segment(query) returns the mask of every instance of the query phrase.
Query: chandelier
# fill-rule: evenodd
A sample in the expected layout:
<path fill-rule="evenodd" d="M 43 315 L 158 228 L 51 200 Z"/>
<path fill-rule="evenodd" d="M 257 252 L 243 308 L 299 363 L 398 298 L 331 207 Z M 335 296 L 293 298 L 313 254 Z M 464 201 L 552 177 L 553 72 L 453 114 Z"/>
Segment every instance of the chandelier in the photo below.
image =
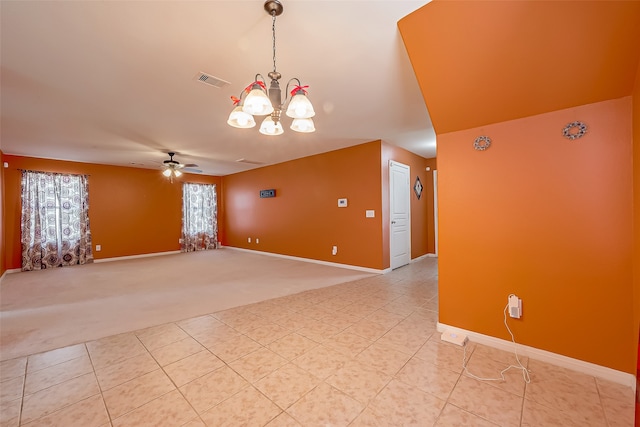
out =
<path fill-rule="evenodd" d="M 256 124 L 254 116 L 267 116 L 263 121 L 259 129 L 260 133 L 267 135 L 279 135 L 284 132 L 281 120 L 282 111 L 288 100 L 287 116 L 293 119 L 290 129 L 299 132 L 308 133 L 316 131 L 311 117 L 315 115 L 313 107 L 306 95 L 308 86 L 302 86 L 300 80 L 296 78 L 290 79 L 286 86 L 285 98 L 283 102 L 279 81 L 281 75 L 276 69 L 276 36 L 275 29 L 276 17 L 282 14 L 283 7 L 279 0 L 267 0 L 264 4 L 264 9 L 272 18 L 273 64 L 273 70 L 267 74 L 271 80 L 268 91 L 264 77 L 260 74 L 256 74 L 255 80 L 242 91 L 239 98 L 231 97 L 235 106 L 229 117 L 227 122 L 230 126 L 238 128 L 253 128 Z"/>

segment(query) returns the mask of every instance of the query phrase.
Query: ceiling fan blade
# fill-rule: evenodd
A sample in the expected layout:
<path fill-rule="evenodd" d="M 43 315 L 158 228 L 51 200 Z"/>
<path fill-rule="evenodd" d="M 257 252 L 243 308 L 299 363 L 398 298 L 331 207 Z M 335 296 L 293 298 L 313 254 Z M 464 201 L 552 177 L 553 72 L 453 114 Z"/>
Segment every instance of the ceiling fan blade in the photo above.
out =
<path fill-rule="evenodd" d="M 190 163 L 192 164 L 185 164 L 184 167 L 197 168 L 198 168 L 198 165 L 196 164 Z"/>

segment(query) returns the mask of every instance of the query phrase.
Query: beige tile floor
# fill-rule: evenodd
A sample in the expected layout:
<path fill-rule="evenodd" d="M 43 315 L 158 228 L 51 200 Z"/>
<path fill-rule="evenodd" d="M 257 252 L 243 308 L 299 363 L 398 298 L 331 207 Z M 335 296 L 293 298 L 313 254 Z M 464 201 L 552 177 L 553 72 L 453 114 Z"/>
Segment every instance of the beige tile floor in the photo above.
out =
<path fill-rule="evenodd" d="M 526 385 L 521 372 L 509 371 L 505 381 L 481 382 L 462 372 L 462 348 L 440 341 L 437 331 L 437 276 L 419 262 L 384 275 L 305 292 L 28 356 L 1 362 L 0 426 L 13 426 L 281 426 L 633 426 L 634 396 L 630 388 L 527 358 L 520 359 L 530 370 L 531 382 Z M 478 376 L 493 376 L 513 361 L 514 355 L 470 342 L 467 349 L 469 371 Z"/>

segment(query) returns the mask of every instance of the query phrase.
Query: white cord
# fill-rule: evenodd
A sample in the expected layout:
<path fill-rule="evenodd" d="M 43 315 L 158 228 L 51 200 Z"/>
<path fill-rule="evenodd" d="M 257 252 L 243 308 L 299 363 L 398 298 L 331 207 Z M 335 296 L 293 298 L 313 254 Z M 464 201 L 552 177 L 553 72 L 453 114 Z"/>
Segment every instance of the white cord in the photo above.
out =
<path fill-rule="evenodd" d="M 508 303 L 504 309 L 504 324 L 511 337 L 511 339 L 514 345 L 514 353 L 519 366 L 510 365 L 506 368 L 500 372 L 500 378 L 485 378 L 479 377 L 473 374 L 467 369 L 466 350 L 466 345 L 463 346 L 463 371 L 469 376 L 478 380 L 485 381 L 506 381 L 504 374 L 511 369 L 518 369 L 522 370 L 523 376 L 525 383 L 530 384 L 530 379 L 529 372 L 522 364 L 519 358 L 517 351 L 517 347 L 514 336 L 507 323 L 507 315 Z"/>

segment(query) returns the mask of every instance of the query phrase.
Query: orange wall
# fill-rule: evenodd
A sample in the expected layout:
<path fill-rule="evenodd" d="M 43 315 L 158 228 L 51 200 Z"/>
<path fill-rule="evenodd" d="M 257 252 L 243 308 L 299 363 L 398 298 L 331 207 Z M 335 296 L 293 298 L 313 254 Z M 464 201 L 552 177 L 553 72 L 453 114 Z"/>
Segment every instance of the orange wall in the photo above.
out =
<path fill-rule="evenodd" d="M 20 169 L 82 174 L 89 174 L 89 207 L 90 223 L 93 245 L 99 244 L 103 247 L 101 252 L 94 252 L 94 259 L 126 256 L 179 250 L 179 241 L 181 230 L 181 206 L 182 190 L 180 182 L 194 182 L 220 184 L 220 177 L 185 174 L 172 184 L 157 170 L 142 169 L 63 161 L 7 155 L 3 155 L 2 160 L 9 163 L 9 168 L 5 170 L 5 217 L 6 251 L 5 260 L 7 269 L 16 269 L 21 267 L 20 238 Z"/>
<path fill-rule="evenodd" d="M 438 136 L 439 200 L 439 258 L 440 322 L 508 340 L 502 318 L 508 295 L 515 292 L 523 301 L 523 319 L 510 322 L 517 342 L 622 371 L 635 373 L 632 332 L 632 260 L 633 194 L 631 96 Z M 575 120 L 586 122 L 589 130 L 585 137 L 572 142 L 562 137 L 562 127 Z M 473 150 L 473 140 L 479 135 L 488 135 L 494 142 L 485 152 Z"/>
<path fill-rule="evenodd" d="M 235 174 L 224 176 L 222 180 L 225 204 L 224 227 L 227 233 L 223 245 L 377 269 L 382 269 L 389 264 L 382 257 L 382 241 L 380 141 L 373 142 Z M 276 189 L 276 198 L 259 198 L 259 191 L 265 189 Z M 338 198 L 348 198 L 348 207 L 340 209 L 337 205 Z M 376 218 L 365 218 L 366 209 L 376 209 Z M 337 255 L 333 256 L 330 251 L 334 245 L 339 247 Z M 246 241 L 250 236 L 252 243 Z M 254 243 L 257 237 L 259 244 Z"/>
<path fill-rule="evenodd" d="M 634 295 L 633 299 L 634 303 L 633 309 L 634 315 L 634 329 L 633 336 L 636 340 L 634 349 L 638 347 L 638 340 L 640 324 L 640 62 L 636 75 L 633 97 L 633 148 L 634 180 L 634 265 Z M 640 364 L 640 360 L 636 363 Z M 637 421 L 640 422 L 640 417 Z"/>
<path fill-rule="evenodd" d="M 0 277 L 3 275 L 7 268 L 6 265 L 5 252 L 6 254 L 5 232 L 4 219 L 5 202 L 4 193 L 4 166 L 0 163 Z M 2 150 L 0 150 L 0 161 L 3 156 Z"/>
<path fill-rule="evenodd" d="M 433 246 L 433 238 L 429 239 L 429 229 L 433 234 L 432 203 L 432 181 L 424 169 L 428 165 L 435 168 L 435 159 L 428 160 L 398 148 L 374 140 L 373 142 L 222 177 L 222 185 L 225 204 L 224 223 L 225 234 L 224 245 L 376 269 L 389 268 L 388 191 L 388 159 L 411 165 L 412 175 L 419 174 L 426 191 L 421 201 L 412 196 L 412 258 L 427 254 Z M 276 190 L 276 198 L 259 199 L 259 190 L 272 188 Z M 348 208 L 337 208 L 337 198 L 348 198 Z M 375 218 L 365 218 L 365 210 L 375 210 Z M 339 247 L 337 255 L 333 256 L 330 251 L 334 245 Z"/>

